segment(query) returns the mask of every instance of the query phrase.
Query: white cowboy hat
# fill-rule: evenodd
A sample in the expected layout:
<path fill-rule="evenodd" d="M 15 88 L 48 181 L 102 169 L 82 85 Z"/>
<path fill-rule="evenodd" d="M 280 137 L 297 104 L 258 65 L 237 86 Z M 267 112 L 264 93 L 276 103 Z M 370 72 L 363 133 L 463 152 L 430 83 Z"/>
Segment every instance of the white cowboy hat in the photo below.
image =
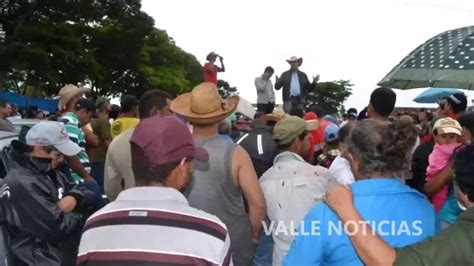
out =
<path fill-rule="evenodd" d="M 291 58 L 286 60 L 288 63 L 297 62 L 298 62 L 298 66 L 302 66 L 301 65 L 303 61 L 303 59 L 301 57 L 293 56 Z"/>

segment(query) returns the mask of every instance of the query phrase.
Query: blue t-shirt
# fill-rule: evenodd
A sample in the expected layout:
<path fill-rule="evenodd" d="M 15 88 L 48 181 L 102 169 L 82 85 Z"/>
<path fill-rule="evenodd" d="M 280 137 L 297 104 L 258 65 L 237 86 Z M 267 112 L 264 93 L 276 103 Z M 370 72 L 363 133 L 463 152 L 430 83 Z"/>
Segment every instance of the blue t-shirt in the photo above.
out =
<path fill-rule="evenodd" d="M 300 96 L 301 94 L 301 90 L 299 81 L 298 72 L 293 72 L 292 74 L 290 86 L 290 95 L 293 96 Z"/>
<path fill-rule="evenodd" d="M 451 224 L 455 222 L 462 211 L 458 204 L 455 194 L 454 185 L 450 185 L 448 192 L 448 197 L 446 201 L 442 207 L 438 215 L 439 220 L 447 223 Z"/>
<path fill-rule="evenodd" d="M 391 247 L 402 247 L 422 241 L 438 232 L 440 227 L 434 209 L 425 196 L 403 184 L 393 177 L 392 179 L 370 179 L 358 181 L 351 185 L 354 197 L 354 205 L 360 214 Z M 344 226 L 334 212 L 326 204 L 322 203 L 313 207 L 305 218 L 293 242 L 287 255 L 283 261 L 283 265 L 363 265 L 351 243 L 349 237 L 344 232 Z"/>

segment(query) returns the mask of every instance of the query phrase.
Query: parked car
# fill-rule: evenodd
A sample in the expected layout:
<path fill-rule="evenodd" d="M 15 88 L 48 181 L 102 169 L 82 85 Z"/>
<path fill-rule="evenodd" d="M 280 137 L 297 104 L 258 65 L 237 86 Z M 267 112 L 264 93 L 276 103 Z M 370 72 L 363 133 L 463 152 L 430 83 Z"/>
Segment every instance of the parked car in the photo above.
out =
<path fill-rule="evenodd" d="M 21 130 L 22 126 L 26 126 L 31 127 L 43 120 L 35 119 L 12 119 L 10 121 L 15 128 L 19 131 Z"/>

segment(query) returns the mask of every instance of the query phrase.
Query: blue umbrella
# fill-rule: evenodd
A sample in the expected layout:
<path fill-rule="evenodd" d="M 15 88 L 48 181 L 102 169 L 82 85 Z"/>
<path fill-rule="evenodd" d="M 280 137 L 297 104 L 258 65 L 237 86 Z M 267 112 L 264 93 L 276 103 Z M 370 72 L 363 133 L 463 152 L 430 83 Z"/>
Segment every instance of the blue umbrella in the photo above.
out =
<path fill-rule="evenodd" d="M 426 90 L 415 98 L 413 102 L 422 103 L 436 103 L 440 100 L 445 97 L 448 97 L 453 94 L 458 93 L 464 93 L 461 90 L 452 88 L 445 88 L 431 87 Z"/>

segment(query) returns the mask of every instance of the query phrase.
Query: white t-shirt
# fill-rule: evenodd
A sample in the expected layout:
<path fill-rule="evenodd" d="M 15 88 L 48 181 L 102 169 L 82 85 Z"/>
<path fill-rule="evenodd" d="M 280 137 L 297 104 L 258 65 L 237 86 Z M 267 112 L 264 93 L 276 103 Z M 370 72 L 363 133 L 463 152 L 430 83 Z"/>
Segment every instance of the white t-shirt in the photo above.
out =
<path fill-rule="evenodd" d="M 340 156 L 337 156 L 332 163 L 329 169 L 329 171 L 336 179 L 339 183 L 343 185 L 347 185 L 353 183 L 355 180 L 353 174 L 351 170 L 349 161 Z"/>

